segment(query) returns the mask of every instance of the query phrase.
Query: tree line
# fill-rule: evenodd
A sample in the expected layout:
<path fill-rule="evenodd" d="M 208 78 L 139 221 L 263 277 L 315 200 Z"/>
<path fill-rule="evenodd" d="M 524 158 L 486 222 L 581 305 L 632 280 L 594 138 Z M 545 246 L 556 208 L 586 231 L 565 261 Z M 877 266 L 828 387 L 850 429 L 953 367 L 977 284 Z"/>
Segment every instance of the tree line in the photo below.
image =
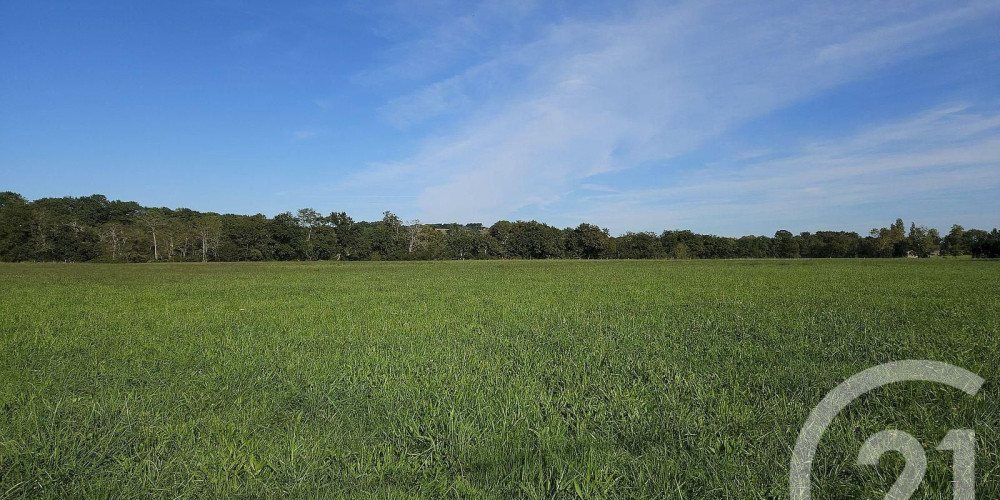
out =
<path fill-rule="evenodd" d="M 845 231 L 791 232 L 781 229 L 772 236 L 745 236 L 738 238 L 699 234 L 686 230 L 666 230 L 659 234 L 638 231 L 612 237 L 607 230 L 588 223 L 562 229 L 535 221 L 500 221 L 487 228 L 481 224 L 424 224 L 418 221 L 404 221 L 389 211 L 377 222 L 356 221 L 342 211 L 323 215 L 310 208 L 273 216 L 204 213 L 188 209 L 144 207 L 135 202 L 110 200 L 103 196 L 46 198 L 30 201 L 14 192 L 1 192 L 0 197 L 0 261 L 126 262 L 177 261 L 408 260 L 481 259 L 664 259 L 787 258 L 871 258 L 949 256 L 970 255 L 975 258 L 1000 258 L 1000 230 L 969 229 L 955 224 L 944 237 L 937 230 L 911 223 L 908 230 L 900 218 L 888 227 L 872 229 L 867 236 Z"/>

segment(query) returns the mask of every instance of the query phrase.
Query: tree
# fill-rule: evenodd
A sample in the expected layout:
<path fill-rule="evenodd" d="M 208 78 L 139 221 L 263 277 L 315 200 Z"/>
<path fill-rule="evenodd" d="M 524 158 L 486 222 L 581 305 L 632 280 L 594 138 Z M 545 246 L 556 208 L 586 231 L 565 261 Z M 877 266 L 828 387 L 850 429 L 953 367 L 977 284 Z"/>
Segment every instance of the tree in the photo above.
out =
<path fill-rule="evenodd" d="M 200 242 L 200 246 L 201 262 L 208 262 L 208 257 L 210 252 L 217 253 L 222 230 L 222 220 L 218 215 L 212 214 L 207 214 L 198 218 L 195 224 L 195 230 Z"/>
<path fill-rule="evenodd" d="M 742 258 L 766 258 L 773 257 L 773 240 L 765 236 L 754 236 L 750 235 L 741 237 L 736 241 L 737 245 L 737 257 Z"/>
<path fill-rule="evenodd" d="M 896 222 L 889 228 L 887 235 L 889 243 L 893 249 L 893 255 L 897 257 L 901 257 L 905 256 L 908 250 L 907 240 L 905 232 L 905 225 L 902 219 L 897 218 Z"/>
<path fill-rule="evenodd" d="M 111 260 L 118 260 L 121 255 L 126 243 L 125 229 L 122 224 L 115 222 L 110 222 L 103 225 L 99 231 L 100 239 L 106 246 L 111 256 Z"/>
<path fill-rule="evenodd" d="M 654 233 L 645 232 L 637 233 L 633 233 L 629 232 L 617 239 L 617 257 L 625 259 L 656 259 L 665 257 L 666 253 L 660 240 Z"/>
<path fill-rule="evenodd" d="M 589 259 L 596 259 L 601 257 L 605 251 L 608 245 L 608 241 L 610 237 L 607 229 L 604 229 L 592 224 L 583 223 L 572 230 L 568 231 L 567 240 L 567 250 L 569 255 L 580 258 Z"/>
<path fill-rule="evenodd" d="M 457 258 L 450 252 L 449 242 L 445 232 L 439 231 L 430 225 L 425 224 L 420 226 L 420 246 L 412 256 L 412 258 L 423 260 L 435 260 L 452 259 Z"/>
<path fill-rule="evenodd" d="M 337 260 L 343 258 L 348 260 L 361 259 L 366 258 L 371 248 L 371 242 L 363 237 L 357 224 L 344 212 L 333 212 L 326 218 L 328 224 L 332 226 L 336 246 L 334 255 Z"/>
<path fill-rule="evenodd" d="M 402 237 L 402 222 L 399 217 L 388 211 L 383 212 L 383 218 L 376 226 L 372 235 L 373 240 L 372 245 L 374 251 L 378 258 L 387 259 L 391 259 L 402 258 L 406 247 Z"/>
<path fill-rule="evenodd" d="M 311 241 L 314 227 L 320 224 L 322 219 L 318 212 L 311 208 L 298 209 L 297 213 L 296 220 L 305 232 L 305 241 Z"/>
<path fill-rule="evenodd" d="M 510 258 L 514 255 L 511 250 L 511 238 L 514 231 L 514 223 L 505 220 L 501 220 L 493 224 L 489 229 L 489 233 L 497 243 L 499 254 L 504 259 Z"/>
<path fill-rule="evenodd" d="M 54 238 L 54 221 L 51 213 L 42 207 L 33 206 L 33 209 L 29 212 L 31 216 L 30 222 L 31 234 L 31 238 L 33 249 L 33 257 L 38 260 L 52 261 L 53 260 L 61 260 L 58 255 L 53 242 Z"/>
<path fill-rule="evenodd" d="M 736 257 L 736 242 L 733 238 L 721 237 L 713 235 L 706 235 L 703 237 L 704 247 L 704 257 L 716 259 L 728 259 Z"/>
<path fill-rule="evenodd" d="M 816 258 L 840 258 L 857 257 L 860 245 L 860 237 L 857 233 L 840 231 L 820 231 L 810 236 L 809 240 L 810 244 L 808 256 Z"/>
<path fill-rule="evenodd" d="M 273 241 L 270 235 L 269 221 L 262 213 L 253 216 L 237 215 L 228 215 L 222 216 L 222 235 L 218 249 L 219 259 L 225 261 L 250 261 L 269 260 L 275 258 L 272 251 Z"/>
<path fill-rule="evenodd" d="M 499 257 L 501 253 L 501 249 L 499 244 L 488 231 L 473 232 L 473 255 L 478 259 L 486 259 Z"/>
<path fill-rule="evenodd" d="M 982 257 L 991 258 L 1000 258 L 1000 230 L 994 228 L 982 241 L 980 246 L 977 250 L 977 254 Z"/>
<path fill-rule="evenodd" d="M 183 256 L 186 252 L 186 246 L 190 239 L 190 228 L 187 220 L 175 216 L 167 218 L 161 230 L 161 241 L 164 241 L 166 245 L 166 251 L 164 256 L 166 260 L 172 260 L 177 252 Z"/>
<path fill-rule="evenodd" d="M 413 254 L 415 250 L 419 249 L 425 239 L 424 236 L 424 227 L 419 220 L 412 220 L 406 227 L 407 243 L 408 253 Z"/>
<path fill-rule="evenodd" d="M 794 238 L 793 234 L 789 231 L 785 230 L 778 230 L 774 236 L 774 242 L 776 257 L 781 258 L 796 258 L 800 257 L 800 250 L 798 242 Z"/>
<path fill-rule="evenodd" d="M 678 243 L 672 247 L 668 254 L 670 258 L 677 259 L 690 259 L 691 255 L 689 250 L 686 244 L 682 243 Z"/>
<path fill-rule="evenodd" d="M 102 259 L 115 261 L 208 260 L 234 261 L 247 260 L 340 259 L 352 260 L 373 259 L 601 258 L 606 257 L 645 259 L 649 258 L 878 257 L 904 256 L 909 252 L 925 257 L 943 251 L 951 255 L 971 254 L 975 258 L 1000 256 L 1000 230 L 966 229 L 956 224 L 942 240 L 937 230 L 911 223 L 908 234 L 901 218 L 888 227 L 872 229 L 864 239 L 854 232 L 834 231 L 803 232 L 798 235 L 780 229 L 772 237 L 748 235 L 739 238 L 695 233 L 689 230 L 667 230 L 657 236 L 651 233 L 628 233 L 612 238 L 606 229 L 587 223 L 563 230 L 537 221 L 498 221 L 485 231 L 482 224 L 424 224 L 417 220 L 405 224 L 388 210 L 378 222 L 355 221 L 342 211 L 323 217 L 310 207 L 272 217 L 202 213 L 182 208 L 145 208 L 134 202 L 112 201 L 103 196 L 43 198 L 31 202 L 14 192 L 0 192 L 0 261 L 84 261 Z"/>
<path fill-rule="evenodd" d="M 310 258 L 314 260 L 329 260 L 337 258 L 339 254 L 338 240 L 334 229 L 324 216 L 314 228 L 312 238 L 309 245 L 306 249 Z"/>
<path fill-rule="evenodd" d="M 954 224 L 945 239 L 947 253 L 952 256 L 958 256 L 966 254 L 966 249 L 964 245 L 964 236 L 965 230 L 962 225 Z"/>
<path fill-rule="evenodd" d="M 160 209 L 154 209 L 141 209 L 137 215 L 138 220 L 142 222 L 148 229 L 152 237 L 153 253 L 153 260 L 157 261 L 160 260 L 159 250 L 157 238 L 157 230 L 161 228 L 166 222 L 164 215 Z"/>
<path fill-rule="evenodd" d="M 921 253 L 925 256 L 940 255 L 941 245 L 941 238 L 939 232 L 936 228 L 928 228 L 921 249 Z"/>
<path fill-rule="evenodd" d="M 267 223 L 267 233 L 270 237 L 272 258 L 276 260 L 300 260 L 308 257 L 302 236 L 304 231 L 294 216 L 289 211 L 277 215 Z"/>
<path fill-rule="evenodd" d="M 401 219 L 390 211 L 385 211 L 383 214 L 382 224 L 389 230 L 394 239 L 398 239 L 400 235 L 402 224 Z"/>
<path fill-rule="evenodd" d="M 890 241 L 889 232 L 887 228 L 878 229 L 874 228 L 870 232 L 868 238 L 868 246 L 871 257 L 877 257 L 881 258 L 886 257 L 892 257 L 893 253 L 893 246 Z"/>
<path fill-rule="evenodd" d="M 963 237 L 962 244 L 973 258 L 979 258 L 985 256 L 985 248 L 990 235 L 987 231 L 978 229 L 969 229 L 964 232 Z"/>
<path fill-rule="evenodd" d="M 17 193 L 9 192 L 0 192 L 0 260 L 11 262 L 29 260 L 33 257 L 32 238 L 32 219 L 31 208 L 26 199 Z"/>
<path fill-rule="evenodd" d="M 563 233 L 560 229 L 535 221 L 517 221 L 509 226 L 509 233 L 506 237 L 506 246 L 508 254 L 512 256 L 527 259 L 543 259 L 561 256 L 566 244 L 562 241 Z"/>
<path fill-rule="evenodd" d="M 472 258 L 474 251 L 474 236 L 473 232 L 456 224 L 451 227 L 447 228 L 445 234 L 445 242 L 449 257 L 461 260 Z"/>
<path fill-rule="evenodd" d="M 304 208 L 298 210 L 294 218 L 300 227 L 302 235 L 304 233 L 304 240 L 299 246 L 307 259 L 314 259 L 313 234 L 324 222 L 324 218 L 312 208 Z"/>
<path fill-rule="evenodd" d="M 696 234 L 689 230 L 668 230 L 661 233 L 660 237 L 661 245 L 667 254 L 676 258 L 707 258 L 705 247 L 705 236 Z"/>

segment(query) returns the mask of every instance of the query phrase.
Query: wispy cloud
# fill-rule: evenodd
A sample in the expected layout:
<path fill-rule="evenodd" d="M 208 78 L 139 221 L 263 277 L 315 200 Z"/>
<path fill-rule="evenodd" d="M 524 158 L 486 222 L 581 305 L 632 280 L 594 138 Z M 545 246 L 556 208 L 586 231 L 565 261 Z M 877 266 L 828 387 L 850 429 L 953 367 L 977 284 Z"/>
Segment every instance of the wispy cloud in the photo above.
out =
<path fill-rule="evenodd" d="M 292 137 L 296 140 L 306 140 L 314 138 L 323 135 L 324 132 L 320 130 L 297 130 L 292 133 Z"/>
<path fill-rule="evenodd" d="M 873 58 L 883 61 L 890 61 L 899 57 L 899 53 L 926 50 L 920 43 L 953 29 L 958 25 L 964 24 L 995 12 L 997 7 L 987 2 L 974 2 L 967 5 L 955 4 L 950 9 L 912 20 L 890 24 L 869 29 L 843 42 L 831 45 L 820 51 L 817 61 L 824 64 L 841 60 L 855 60 L 860 57 Z"/>
<path fill-rule="evenodd" d="M 395 126 L 403 128 L 441 114 L 457 112 L 462 106 L 470 103 L 470 99 L 462 88 L 462 78 L 456 77 L 441 81 L 421 89 L 414 93 L 394 99 L 381 108 L 380 113 Z"/>
<path fill-rule="evenodd" d="M 631 222 L 648 228 L 649 221 L 659 222 L 659 227 L 681 227 L 715 218 L 714 230 L 733 233 L 752 227 L 766 233 L 781 227 L 811 228 L 817 224 L 844 229 L 859 224 L 859 214 L 875 205 L 880 218 L 860 220 L 861 227 L 886 224 L 898 216 L 923 216 L 921 222 L 945 226 L 956 221 L 954 211 L 942 215 L 939 203 L 968 204 L 968 212 L 995 213 L 1000 207 L 980 204 L 1000 187 L 1000 110 L 974 111 L 964 105 L 946 105 L 894 122 L 866 128 L 850 136 L 805 144 L 791 155 L 734 166 L 722 165 L 684 175 L 674 186 L 654 189 L 635 189 L 612 194 L 591 196 L 587 209 L 574 215 L 614 226 L 621 226 L 620 214 L 630 214 Z"/>
<path fill-rule="evenodd" d="M 424 2 L 401 1 L 391 2 L 376 6 L 366 2 L 366 9 L 378 9 L 385 23 L 380 33 L 390 40 L 405 36 L 383 56 L 382 64 L 356 76 L 357 81 L 368 83 L 382 83 L 396 81 L 419 81 L 436 76 L 441 72 L 452 70 L 471 59 L 490 56 L 484 41 L 496 42 L 513 36 L 535 10 L 538 3 L 534 0 L 489 0 L 478 2 L 469 2 L 458 0 L 433 0 Z"/>
<path fill-rule="evenodd" d="M 692 151 L 740 125 L 808 99 L 837 86 L 862 79 L 885 66 L 950 46 L 963 26 L 998 16 L 1000 3 L 977 2 L 960 5 L 905 2 L 846 2 L 834 4 L 787 2 L 766 5 L 724 1 L 690 1 L 667 6 L 639 3 L 624 14 L 602 22 L 566 18 L 548 26 L 532 41 L 505 46 L 414 91 L 391 100 L 380 110 L 390 122 L 403 128 L 441 117 L 416 154 L 398 162 L 396 181 L 417 194 L 416 207 L 422 220 L 491 220 L 509 217 L 526 207 L 560 207 L 562 217 L 595 215 L 580 209 L 584 201 L 578 194 L 591 177 L 654 163 L 674 169 L 671 159 Z M 946 108 L 921 117 L 899 129 L 872 130 L 853 139 L 857 144 L 816 145 L 788 163 L 759 161 L 773 157 L 772 148 L 754 149 L 735 159 L 752 166 L 731 173 L 732 181 L 699 184 L 682 172 L 666 176 L 657 196 L 699 192 L 698 204 L 706 215 L 733 209 L 732 194 L 778 181 L 806 197 L 820 199 L 830 188 L 831 178 L 877 171 L 906 171 L 943 165 L 982 168 L 967 161 L 991 156 L 992 138 L 981 138 L 974 153 L 957 145 L 981 127 L 996 134 L 989 118 L 960 119 L 969 114 L 959 108 Z M 665 218 L 661 210 L 641 193 L 624 191 L 615 195 L 620 205 L 632 207 L 634 216 L 615 213 L 616 227 L 640 227 Z M 886 147 L 895 132 L 901 141 L 923 141 L 925 154 L 873 153 L 876 163 L 851 162 L 823 152 L 825 146 L 860 158 L 863 147 Z M 446 45 L 453 35 L 467 38 L 478 29 L 456 27 L 470 18 L 443 25 L 440 34 L 418 41 L 413 54 L 430 52 L 447 59 L 450 53 L 427 51 L 425 44 Z M 857 187 L 851 191 L 854 201 L 876 191 Z M 430 64 L 439 70 L 456 61 Z M 926 174 L 911 186 L 927 185 Z M 758 212 L 767 214 L 768 206 L 760 204 Z M 401 69 L 390 65 L 382 70 L 395 72 Z M 767 174 L 783 170 L 781 179 Z"/>
<path fill-rule="evenodd" d="M 229 45 L 233 47 L 245 48 L 253 46 L 258 44 L 267 38 L 267 32 L 262 29 L 255 29 L 253 30 L 244 30 L 234 35 L 229 38 Z"/>

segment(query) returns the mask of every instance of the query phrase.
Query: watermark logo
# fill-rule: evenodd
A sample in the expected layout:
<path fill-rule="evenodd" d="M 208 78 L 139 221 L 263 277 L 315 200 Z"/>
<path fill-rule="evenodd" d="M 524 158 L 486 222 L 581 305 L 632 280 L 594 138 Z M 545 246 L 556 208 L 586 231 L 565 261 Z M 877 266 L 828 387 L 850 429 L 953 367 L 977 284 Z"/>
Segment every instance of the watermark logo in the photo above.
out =
<path fill-rule="evenodd" d="M 946 384 L 975 397 L 985 380 L 973 373 L 946 363 L 926 360 L 908 360 L 879 365 L 852 376 L 827 394 L 813 410 L 799 434 L 792 456 L 789 475 L 790 496 L 792 500 L 810 500 L 812 465 L 820 439 L 836 416 L 854 400 L 877 388 L 898 382 L 927 381 Z M 926 470 L 927 460 L 923 448 L 911 434 L 897 430 L 886 430 L 871 436 L 862 446 L 857 461 L 858 465 L 877 465 L 881 456 L 888 451 L 900 452 L 906 461 L 906 465 L 885 498 L 893 500 L 907 500 L 921 483 Z M 950 431 L 936 449 L 953 451 L 954 495 L 955 500 L 973 500 L 975 496 L 975 433 L 968 429 L 956 429 Z"/>

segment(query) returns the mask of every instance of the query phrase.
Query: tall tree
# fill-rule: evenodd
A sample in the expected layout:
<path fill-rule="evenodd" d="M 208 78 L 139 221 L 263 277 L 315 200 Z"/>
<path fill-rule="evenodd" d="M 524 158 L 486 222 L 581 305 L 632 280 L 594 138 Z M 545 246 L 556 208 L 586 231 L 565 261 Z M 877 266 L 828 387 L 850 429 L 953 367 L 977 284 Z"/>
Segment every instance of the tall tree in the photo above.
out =
<path fill-rule="evenodd" d="M 305 232 L 305 241 L 311 241 L 314 228 L 321 223 L 322 218 L 318 212 L 311 208 L 298 209 L 296 219 Z"/>
<path fill-rule="evenodd" d="M 9 192 L 0 192 L 0 260 L 7 261 L 20 261 L 31 260 L 34 254 L 32 246 L 32 219 L 31 208 L 26 199 L 17 193 Z"/>
<path fill-rule="evenodd" d="M 774 236 L 774 241 L 776 256 L 780 258 L 796 258 L 800 257 L 800 251 L 798 243 L 791 232 L 786 230 L 778 230 Z"/>
<path fill-rule="evenodd" d="M 160 209 L 153 208 L 141 209 L 137 215 L 138 220 L 149 230 L 152 238 L 153 260 L 158 261 L 160 258 L 157 234 L 158 229 L 160 229 L 166 224 L 166 218 Z"/>
<path fill-rule="evenodd" d="M 514 231 L 514 223 L 505 220 L 501 220 L 493 224 L 489 229 L 489 233 L 496 242 L 498 246 L 499 256 L 505 259 L 513 257 L 514 255 L 511 248 L 512 242 L 512 235 Z"/>
<path fill-rule="evenodd" d="M 424 227 L 419 220 L 413 220 L 406 226 L 408 253 L 413 254 L 415 250 L 419 249 L 425 239 L 424 236 Z"/>
<path fill-rule="evenodd" d="M 371 241 L 363 240 L 360 229 L 351 217 L 344 212 L 332 212 L 326 219 L 328 224 L 332 226 L 334 236 L 335 246 L 334 258 L 338 260 L 342 259 L 351 260 L 366 258 Z"/>
<path fill-rule="evenodd" d="M 195 230 L 200 240 L 200 246 L 201 262 L 208 262 L 209 253 L 217 250 L 221 236 L 222 226 L 221 218 L 217 215 L 213 214 L 206 214 L 198 218 L 195 223 Z"/>
<path fill-rule="evenodd" d="M 374 227 L 372 246 L 375 253 L 378 258 L 387 259 L 392 259 L 403 258 L 406 253 L 406 243 L 404 242 L 403 225 L 399 217 L 391 212 L 387 211 L 383 213 L 383 219 Z"/>
<path fill-rule="evenodd" d="M 111 260 L 118 260 L 122 255 L 126 242 L 125 228 L 120 222 L 108 222 L 102 226 L 99 232 L 101 241 L 105 244 L 107 249 L 110 254 Z"/>
<path fill-rule="evenodd" d="M 574 229 L 568 232 L 567 249 L 570 255 L 575 257 L 587 259 L 596 259 L 601 257 L 607 248 L 609 236 L 608 230 L 604 229 L 592 224 L 582 223 Z"/>
<path fill-rule="evenodd" d="M 636 233 L 629 232 L 617 239 L 617 253 L 616 257 L 624 259 L 651 259 L 664 258 L 666 254 L 661 241 L 655 234 L 646 232 Z"/>
<path fill-rule="evenodd" d="M 963 226 L 956 224 L 951 227 L 951 229 L 945 239 L 947 249 L 947 253 L 952 256 L 957 256 L 964 255 L 966 251 L 964 244 L 964 236 L 965 230 Z"/>

